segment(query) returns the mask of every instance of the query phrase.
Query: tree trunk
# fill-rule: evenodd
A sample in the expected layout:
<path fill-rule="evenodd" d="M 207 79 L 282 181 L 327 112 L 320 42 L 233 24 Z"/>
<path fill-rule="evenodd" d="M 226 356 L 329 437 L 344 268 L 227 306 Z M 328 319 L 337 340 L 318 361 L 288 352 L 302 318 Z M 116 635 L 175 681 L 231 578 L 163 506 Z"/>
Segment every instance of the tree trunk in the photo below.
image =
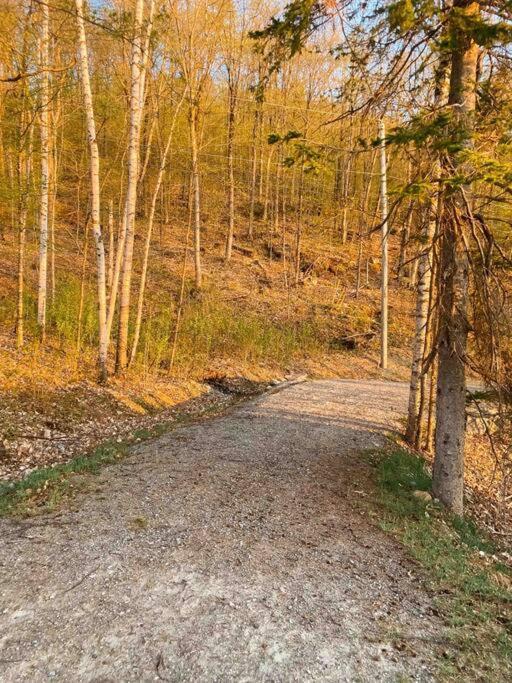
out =
<path fill-rule="evenodd" d="M 37 319 L 40 338 L 44 342 L 46 331 L 47 294 L 48 244 L 49 204 L 49 100 L 50 96 L 49 69 L 49 27 L 50 21 L 48 5 L 44 4 L 40 6 L 42 14 L 40 56 L 41 67 L 40 90 L 40 129 L 41 151 L 40 207 L 39 218 L 39 263 Z"/>
<path fill-rule="evenodd" d="M 113 201 L 111 198 L 109 201 L 108 224 L 109 239 L 108 260 L 108 278 L 107 282 L 108 284 L 109 298 L 112 290 L 113 275 L 114 267 L 114 224 L 113 205 Z"/>
<path fill-rule="evenodd" d="M 99 339 L 98 354 L 99 376 L 101 382 L 105 382 L 107 378 L 107 353 L 108 349 L 106 321 L 106 281 L 105 252 L 101 224 L 100 185 L 100 162 L 96 132 L 96 128 L 88 62 L 88 54 L 83 13 L 83 0 L 75 0 L 77 16 L 79 59 L 80 75 L 82 85 L 85 111 L 87 122 L 87 131 L 90 156 L 91 212 L 92 229 L 95 242 L 97 278 L 98 323 Z"/>
<path fill-rule="evenodd" d="M 304 178 L 304 173 L 303 160 L 301 160 L 301 166 L 299 174 L 298 200 L 297 205 L 296 231 L 295 236 L 295 248 L 294 263 L 295 267 L 294 278 L 294 282 L 295 286 L 299 286 L 301 268 L 300 270 L 302 234 L 303 210 Z"/>
<path fill-rule="evenodd" d="M 128 331 L 134 242 L 138 175 L 139 177 L 139 153 L 141 122 L 141 105 L 143 100 L 142 83 L 143 64 L 142 27 L 144 0 L 137 0 L 135 5 L 134 36 L 132 45 L 131 68 L 130 121 L 130 132 L 128 162 L 128 179 L 123 220 L 125 237 L 122 270 L 116 362 L 116 374 L 120 374 L 126 369 L 128 361 Z M 115 287 L 111 296 L 111 308 L 115 300 Z"/>
<path fill-rule="evenodd" d="M 435 455 L 433 471 L 433 491 L 435 496 L 453 512 L 460 515 L 463 511 L 465 421 L 465 402 L 466 394 L 465 361 L 468 330 L 467 315 L 468 282 L 469 276 L 468 257 L 464 243 L 465 228 L 462 207 L 463 201 L 461 189 L 454 189 L 446 193 L 441 224 L 440 249 L 438 367 L 435 444 Z M 479 17 L 480 7 L 477 2 L 465 0 L 455 0 L 450 17 L 451 72 L 449 102 L 452 112 L 453 135 L 457 140 L 464 139 L 466 150 L 472 146 L 472 132 L 476 98 L 476 85 L 478 48 L 465 22 L 460 21 L 462 15 L 470 21 Z M 448 160 L 451 172 L 466 173 L 457 153 L 452 153 Z"/>
<path fill-rule="evenodd" d="M 261 103 L 258 102 L 255 109 L 254 116 L 253 133 L 252 150 L 251 173 L 250 206 L 249 213 L 248 239 L 253 240 L 254 224 L 254 219 L 255 203 L 257 187 L 258 146 L 258 134 L 260 123 L 261 107 Z"/>
<path fill-rule="evenodd" d="M 230 260 L 232 252 L 234 233 L 235 209 L 235 190 L 234 167 L 233 151 L 234 141 L 236 102 L 237 92 L 236 94 L 237 83 L 230 84 L 229 93 L 228 127 L 227 136 L 227 154 L 228 176 L 228 228 L 225 251 L 225 257 L 226 261 Z M 254 204 L 252 201 L 251 208 L 251 216 L 253 216 L 254 210 Z M 252 200 L 254 196 L 254 186 L 251 193 Z"/>
<path fill-rule="evenodd" d="M 191 102 L 189 116 L 190 130 L 192 178 L 193 203 L 194 251 L 195 277 L 195 285 L 198 290 L 201 289 L 202 283 L 201 248 L 201 223 L 200 200 L 200 186 L 198 156 L 197 131 L 197 120 L 198 114 L 196 102 Z"/>
<path fill-rule="evenodd" d="M 420 381 L 422 374 L 425 355 L 427 335 L 427 325 L 429 313 L 429 295 L 431 287 L 432 269 L 432 244 L 436 226 L 436 216 L 429 215 L 422 230 L 422 250 L 418 258 L 417 294 L 415 312 L 415 332 L 413 344 L 408 410 L 408 417 L 405 438 L 411 444 L 415 444 L 415 438 L 418 428 L 418 423 L 421 418 L 419 413 L 420 391 Z"/>
<path fill-rule="evenodd" d="M 30 123 L 27 129 L 28 113 L 26 109 L 28 94 L 28 82 L 22 82 L 21 105 L 18 134 L 17 185 L 18 211 L 18 257 L 17 290 L 16 337 L 17 348 L 21 349 L 24 344 L 24 292 L 26 233 L 28 210 L 28 199 L 31 185 L 32 167 L 33 137 L 34 126 Z M 30 11 L 26 12 L 24 25 L 21 60 L 21 67 L 24 72 L 27 67 L 27 41 L 30 22 Z"/>
<path fill-rule="evenodd" d="M 140 335 L 144 298 L 147 276 L 150 248 L 157 203 L 165 172 L 167 168 L 167 161 L 173 136 L 177 115 L 181 107 L 185 95 L 183 95 L 175 111 L 171 127 L 162 156 L 154 190 L 153 192 L 148 221 L 148 225 L 144 250 L 143 263 L 139 291 L 137 310 L 137 314 L 132 347 L 130 357 L 130 366 L 134 361 L 136 356 Z"/>
<path fill-rule="evenodd" d="M 381 140 L 380 147 L 380 186 L 382 215 L 381 248 L 382 259 L 381 268 L 381 366 L 383 370 L 387 369 L 388 357 L 388 231 L 387 171 L 386 151 L 385 142 L 385 130 L 384 121 L 380 122 L 379 136 Z"/>

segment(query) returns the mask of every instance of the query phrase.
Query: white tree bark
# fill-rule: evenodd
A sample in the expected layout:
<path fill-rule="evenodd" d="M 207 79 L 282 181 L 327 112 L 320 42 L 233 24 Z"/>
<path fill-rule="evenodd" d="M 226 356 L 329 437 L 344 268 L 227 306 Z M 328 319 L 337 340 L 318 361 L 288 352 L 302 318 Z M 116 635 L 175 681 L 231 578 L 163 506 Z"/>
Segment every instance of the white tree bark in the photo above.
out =
<path fill-rule="evenodd" d="M 106 318 L 106 281 L 105 252 L 101 224 L 100 185 L 100 162 L 96 133 L 96 129 L 88 61 L 88 51 L 84 24 L 83 7 L 83 0 L 75 0 L 77 17 L 79 65 L 87 124 L 87 129 L 90 157 L 91 207 L 91 219 L 96 251 L 99 341 L 98 356 L 100 381 L 107 381 L 107 354 L 108 350 Z"/>
<path fill-rule="evenodd" d="M 121 373 L 127 366 L 128 357 L 127 352 L 129 313 L 135 229 L 135 221 L 138 177 L 139 173 L 139 154 L 141 123 L 141 103 L 144 98 L 142 91 L 143 56 L 143 43 L 142 26 L 144 6 L 144 0 L 136 0 L 135 11 L 131 61 L 130 127 L 128 159 L 128 177 L 123 222 L 123 229 L 117 256 L 122 252 L 122 273 L 116 363 L 116 373 Z M 114 273 L 114 283 L 110 304 L 109 319 L 113 314 L 117 287 L 116 276 L 117 267 Z"/>
<path fill-rule="evenodd" d="M 388 359 L 388 281 L 389 277 L 388 272 L 388 223 L 387 168 L 385 138 L 385 126 L 382 120 L 379 127 L 380 147 L 380 182 L 381 200 L 382 220 L 381 243 L 382 260 L 381 269 L 381 367 L 383 370 L 387 369 Z"/>
<path fill-rule="evenodd" d="M 108 259 L 108 276 L 107 281 L 109 296 L 112 289 L 113 274 L 114 268 L 114 247 L 115 243 L 114 236 L 114 224 L 113 201 L 112 199 L 109 200 L 108 223 L 109 240 Z"/>
<path fill-rule="evenodd" d="M 238 81 L 237 74 L 234 77 L 231 74 L 228 88 L 229 92 L 228 126 L 227 137 L 227 154 L 228 176 L 228 229 L 225 250 L 225 258 L 227 261 L 231 260 L 234 235 L 235 211 L 235 194 L 234 161 L 233 154 L 236 112 Z"/>
<path fill-rule="evenodd" d="M 436 217 L 430 214 L 422 230 L 422 250 L 418 258 L 417 294 L 415 312 L 415 331 L 413 344 L 408 411 L 408 418 L 406 430 L 406 440 L 412 445 L 415 441 L 417 428 L 421 386 L 420 382 L 427 338 L 427 328 L 429 309 L 429 298 L 432 274 L 432 245 L 436 224 Z"/>
<path fill-rule="evenodd" d="M 41 156 L 40 165 L 41 169 L 40 188 L 39 233 L 39 265 L 37 318 L 40 336 L 43 341 L 46 333 L 47 290 L 48 248 L 49 206 L 49 101 L 50 93 L 49 70 L 49 32 L 50 18 L 48 5 L 42 3 L 41 8 L 42 15 L 40 49 L 40 66 L 41 70 L 40 87 L 40 126 Z"/>
<path fill-rule="evenodd" d="M 200 186 L 197 135 L 197 120 L 198 114 L 196 102 L 191 102 L 189 114 L 191 150 L 192 182 L 192 186 L 194 205 L 193 218 L 194 242 L 195 285 L 198 290 L 202 285 L 201 246 L 201 231 Z"/>

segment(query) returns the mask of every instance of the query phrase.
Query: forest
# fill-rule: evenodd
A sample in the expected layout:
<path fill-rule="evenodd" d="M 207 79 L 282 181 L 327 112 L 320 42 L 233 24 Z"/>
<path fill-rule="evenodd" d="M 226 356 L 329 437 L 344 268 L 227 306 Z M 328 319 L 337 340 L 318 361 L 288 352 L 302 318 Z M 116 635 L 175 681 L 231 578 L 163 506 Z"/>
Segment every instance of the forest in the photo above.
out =
<path fill-rule="evenodd" d="M 0 618 L 9 620 L 4 680 L 247 680 L 510 680 L 512 665 L 511 617 L 512 554 L 512 6 L 509 0 L 290 0 L 0 0 L 0 519 L 0 537 L 12 550 L 0 557 L 7 602 Z M 86 659 L 108 632 L 112 659 Z M 52 542 L 31 545 L 33 527 L 50 529 Z M 38 594 L 54 596 L 47 612 L 30 601 Z M 133 636 L 146 610 L 150 618 L 147 637 Z M 160 621 L 170 626 L 169 645 L 160 645 Z M 67 623 L 64 641 L 54 624 Z M 122 566 L 141 578 L 127 581 Z"/>
<path fill-rule="evenodd" d="M 182 2 L 47 3 L 36 1 L 2 3 L 0 223 L 3 279 L 0 319 L 6 344 L 36 359 L 41 352 L 67 355 L 102 382 L 128 373 L 186 378 L 215 358 L 242 355 L 250 365 L 345 349 L 380 348 L 380 368 L 386 372 L 388 342 L 410 362 L 410 394 L 406 438 L 413 446 L 435 452 L 434 484 L 437 497 L 461 512 L 467 376 L 494 400 L 491 422 L 486 429 L 504 488 L 510 477 L 510 452 L 506 437 L 510 427 L 510 129 L 509 10 L 506 2 L 483 8 L 476 2 L 418 3 L 402 0 L 373 10 L 350 3 L 293 2 L 284 9 L 260 4 L 189 0 Z"/>

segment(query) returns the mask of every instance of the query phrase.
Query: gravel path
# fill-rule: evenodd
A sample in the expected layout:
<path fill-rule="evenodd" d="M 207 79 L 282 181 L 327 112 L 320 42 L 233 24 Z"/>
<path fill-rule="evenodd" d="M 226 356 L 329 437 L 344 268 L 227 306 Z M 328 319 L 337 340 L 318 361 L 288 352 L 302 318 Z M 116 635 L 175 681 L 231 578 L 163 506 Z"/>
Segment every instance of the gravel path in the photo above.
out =
<path fill-rule="evenodd" d="M 411 564 L 396 543 L 381 532 L 356 502 L 368 492 L 368 469 L 358 456 L 361 450 L 383 445 L 385 429 L 393 428 L 405 408 L 406 388 L 398 383 L 347 381 L 322 381 L 299 384 L 261 397 L 220 418 L 185 427 L 134 448 L 132 456 L 93 479 L 94 487 L 74 498 L 76 509 L 21 522 L 0 522 L 0 681 L 15 681 L 237 681 L 370 681 L 435 680 L 434 644 L 439 640 L 441 628 Z"/>

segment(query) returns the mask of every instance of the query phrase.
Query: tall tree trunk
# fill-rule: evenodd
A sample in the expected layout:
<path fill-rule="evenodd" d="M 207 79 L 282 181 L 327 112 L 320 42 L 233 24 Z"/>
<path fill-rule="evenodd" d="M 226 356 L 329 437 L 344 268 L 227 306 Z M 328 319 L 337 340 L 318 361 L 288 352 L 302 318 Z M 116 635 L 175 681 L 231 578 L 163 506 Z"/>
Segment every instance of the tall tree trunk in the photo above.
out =
<path fill-rule="evenodd" d="M 435 455 L 433 471 L 433 494 L 452 511 L 457 514 L 463 513 L 466 378 L 465 373 L 465 360 L 468 330 L 467 305 L 469 270 L 464 238 L 463 198 L 461 190 L 455 189 L 446 192 L 441 223 L 440 248 L 438 367 L 435 444 Z M 453 135 L 457 140 L 464 139 L 466 148 L 471 148 L 473 123 L 476 100 L 476 88 L 478 48 L 468 28 L 480 14 L 480 4 L 471 0 L 455 0 L 450 15 L 451 70 L 449 102 L 453 119 L 449 125 L 453 126 Z M 463 173 L 467 171 L 456 153 L 451 153 L 448 161 L 451 172 Z M 461 17 L 465 17 L 469 23 L 461 21 Z"/>
<path fill-rule="evenodd" d="M 356 271 L 356 286 L 355 297 L 358 298 L 361 284 L 361 271 L 363 252 L 363 234 L 368 217 L 368 211 L 370 203 L 370 196 L 371 192 L 374 166 L 377 158 L 377 148 L 372 153 L 368 170 L 365 192 L 362 203 L 360 206 L 360 211 L 358 225 L 358 253 Z M 374 221 L 378 211 L 379 201 L 377 199 L 377 204 L 372 222 Z"/>
<path fill-rule="evenodd" d="M 235 210 L 235 193 L 234 162 L 233 155 L 237 91 L 237 83 L 230 83 L 229 92 L 229 104 L 228 119 L 227 142 L 228 187 L 228 229 L 225 250 L 225 258 L 227 262 L 231 259 L 234 234 Z M 254 212 L 254 207 L 252 203 L 252 208 L 251 217 Z M 254 190 L 252 190 L 251 198 L 254 196 Z"/>
<path fill-rule="evenodd" d="M 381 367 L 383 370 L 387 369 L 388 357 L 388 236 L 388 212 L 387 189 L 387 168 L 385 138 L 385 129 L 384 122 L 380 121 L 379 136 L 381 140 L 380 147 L 380 184 L 382 219 L 381 242 L 381 253 L 382 257 L 381 270 Z"/>
<path fill-rule="evenodd" d="M 123 255 L 120 298 L 118 334 L 116 357 L 116 374 L 120 374 L 126 369 L 128 361 L 128 334 L 133 254 L 135 235 L 135 226 L 137 191 L 139 171 L 139 154 L 142 102 L 144 98 L 142 81 L 143 67 L 143 44 L 142 25 L 144 5 L 144 0 L 137 0 L 135 6 L 134 29 L 131 62 L 130 126 L 128 162 L 128 177 L 123 220 L 125 234 Z M 115 280 L 111 296 L 110 307 L 115 303 Z M 120 243 L 118 250 L 122 247 Z"/>
<path fill-rule="evenodd" d="M 99 379 L 104 383 L 107 379 L 107 355 L 108 349 L 106 319 L 107 314 L 106 299 L 106 279 L 105 252 L 101 224 L 100 179 L 100 163 L 93 103 L 88 62 L 88 52 L 84 22 L 83 9 L 83 0 L 75 0 L 77 16 L 79 64 L 87 124 L 87 133 L 89 146 L 90 160 L 91 206 L 91 218 L 93 234 L 95 242 L 97 278 L 98 326 L 99 341 L 98 352 Z"/>
<path fill-rule="evenodd" d="M 432 267 L 432 244 L 436 226 L 436 216 L 429 215 L 424 225 L 421 238 L 422 248 L 418 260 L 417 294 L 415 312 L 415 332 L 413 344 L 408 410 L 408 416 L 405 437 L 409 443 L 414 444 L 420 418 L 419 410 L 420 394 L 420 382 L 422 374 L 426 348 L 427 332 L 427 325 L 429 310 L 429 295 L 431 287 Z"/>
<path fill-rule="evenodd" d="M 17 290 L 16 339 L 17 348 L 21 349 L 24 344 L 24 292 L 25 270 L 26 230 L 28 213 L 28 201 L 32 178 L 32 166 L 33 136 L 34 126 L 30 123 L 27 130 L 28 111 L 26 111 L 28 95 L 28 84 L 26 79 L 22 82 L 21 105 L 18 134 L 17 185 L 18 211 L 18 257 Z M 28 34 L 31 18 L 31 10 L 29 6 L 25 12 L 25 21 L 23 35 L 21 61 L 21 67 L 24 72 L 27 68 Z"/>
<path fill-rule="evenodd" d="M 114 266 L 114 251 L 115 247 L 114 232 L 114 223 L 113 204 L 113 200 L 111 199 L 109 200 L 108 223 L 109 240 L 108 259 L 108 277 L 107 281 L 109 294 L 109 298 L 112 290 L 112 286 Z"/>
<path fill-rule="evenodd" d="M 50 97 L 49 64 L 49 32 L 50 18 L 48 5 L 42 3 L 41 8 L 42 14 L 40 52 L 41 73 L 40 84 L 40 130 L 41 152 L 40 206 L 39 217 L 39 269 L 37 317 L 40 339 L 44 341 L 46 330 L 47 294 L 48 242 L 49 208 L 49 101 Z"/>
<path fill-rule="evenodd" d="M 269 210 L 270 177 L 271 173 L 271 165 L 274 148 L 271 148 L 267 155 L 267 159 L 265 179 L 265 189 L 263 207 L 263 213 L 262 220 L 267 222 Z"/>
<path fill-rule="evenodd" d="M 192 198 L 192 174 L 190 175 L 188 196 L 189 204 L 188 220 L 187 227 L 180 283 L 180 289 L 175 324 L 173 331 L 171 345 L 171 350 L 169 364 L 169 376 L 173 371 L 177 348 L 181 319 L 183 311 L 185 292 L 185 282 L 189 243 L 190 232 L 192 224 L 193 211 Z"/>
<path fill-rule="evenodd" d="M 20 139 L 20 147 L 18 159 L 18 276 L 16 330 L 17 348 L 22 348 L 24 343 L 24 287 L 26 232 L 28 209 L 28 196 L 31 180 L 32 158 L 32 133 L 33 129 L 31 125 L 29 132 L 25 131 L 25 135 L 29 136 L 28 150 L 23 149 L 24 142 Z M 22 125 L 20 128 L 25 125 L 24 116 L 22 111 Z"/>
<path fill-rule="evenodd" d="M 197 125 L 198 111 L 196 102 L 191 101 L 189 113 L 191 153 L 192 188 L 193 196 L 193 218 L 194 240 L 195 287 L 200 290 L 202 284 L 201 245 L 201 218 L 200 201 L 201 197 L 200 192 L 199 165 L 198 158 Z"/>
<path fill-rule="evenodd" d="M 304 178 L 304 165 L 302 157 L 301 160 L 301 165 L 299 173 L 298 199 L 297 204 L 297 215 L 296 222 L 295 243 L 294 266 L 294 282 L 295 286 L 299 286 L 301 267 L 300 269 L 302 234 L 303 210 Z"/>
<path fill-rule="evenodd" d="M 422 414 L 420 396 L 425 383 L 424 370 L 428 339 L 427 332 L 431 317 L 430 312 L 434 298 L 434 292 L 435 284 L 432 278 L 433 262 L 434 237 L 439 230 L 439 220 L 442 210 L 442 189 L 438 187 L 437 198 L 429 201 L 427 220 L 423 228 L 421 252 L 415 260 L 417 264 L 417 293 L 415 315 L 415 334 L 413 344 L 413 353 L 409 394 L 408 414 L 405 438 L 411 445 L 418 446 L 420 438 Z M 436 71 L 435 107 L 444 106 L 448 100 L 449 90 L 449 60 L 446 53 L 441 55 Z M 441 175 L 441 160 L 437 154 L 432 170 L 432 177 L 437 180 Z"/>
<path fill-rule="evenodd" d="M 251 241 L 253 239 L 255 206 L 257 187 L 258 148 L 258 140 L 260 127 L 261 107 L 261 102 L 258 101 L 255 108 L 253 126 L 252 152 L 251 159 L 251 178 L 250 199 L 249 216 L 248 237 Z"/>

